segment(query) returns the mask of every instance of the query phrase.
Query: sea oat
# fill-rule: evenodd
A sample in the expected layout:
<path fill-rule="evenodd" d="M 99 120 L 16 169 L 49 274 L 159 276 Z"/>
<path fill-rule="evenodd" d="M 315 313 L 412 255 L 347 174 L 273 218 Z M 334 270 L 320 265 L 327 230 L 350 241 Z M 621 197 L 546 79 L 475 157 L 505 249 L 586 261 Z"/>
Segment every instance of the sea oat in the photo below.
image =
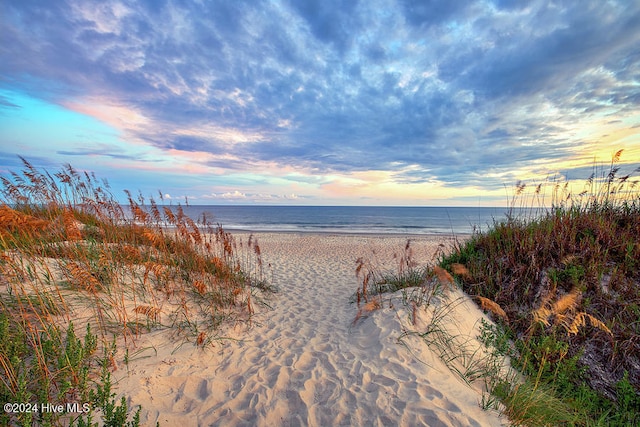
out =
<path fill-rule="evenodd" d="M 356 324 L 359 319 L 363 317 L 363 315 L 370 313 L 378 309 L 382 308 L 382 304 L 379 298 L 375 298 L 363 305 L 358 311 L 353 321 L 352 322 L 352 326 Z"/>
<path fill-rule="evenodd" d="M 242 295 L 243 289 L 238 287 L 238 288 L 233 289 L 232 293 L 233 297 L 233 305 L 236 305 L 236 299 L 241 293 Z"/>
<path fill-rule="evenodd" d="M 163 209 L 164 211 L 165 216 L 165 220 L 171 225 L 174 225 L 176 222 L 176 218 L 171 209 L 170 208 L 165 206 Z"/>
<path fill-rule="evenodd" d="M 451 264 L 452 273 L 461 276 L 466 280 L 470 280 L 473 278 L 472 277 L 468 269 L 463 264 L 457 263 Z"/>
<path fill-rule="evenodd" d="M 149 222 L 149 215 L 141 208 L 131 200 L 130 199 L 131 205 L 130 207 L 135 221 L 138 221 L 145 224 Z"/>
<path fill-rule="evenodd" d="M 545 326 L 549 326 L 548 318 L 552 315 L 552 311 L 549 307 L 550 302 L 553 294 L 549 294 L 543 298 L 538 309 L 532 311 L 533 323 L 541 323 Z"/>
<path fill-rule="evenodd" d="M 47 227 L 50 223 L 47 221 L 19 212 L 4 205 L 0 207 L 0 227 L 12 231 L 23 230 L 21 231 L 41 230 Z"/>
<path fill-rule="evenodd" d="M 140 262 L 142 258 L 142 254 L 139 248 L 135 246 L 128 244 L 122 244 L 117 247 L 122 253 L 126 260 L 131 262 L 136 263 Z"/>
<path fill-rule="evenodd" d="M 507 315 L 500 305 L 490 299 L 480 296 L 475 296 L 476 300 L 480 303 L 480 307 L 484 310 L 488 310 L 495 315 L 501 318 L 506 322 L 509 320 Z"/>
<path fill-rule="evenodd" d="M 77 241 L 82 239 L 82 234 L 80 229 L 81 223 L 75 219 L 73 212 L 70 208 L 66 208 L 63 213 L 62 217 L 66 233 L 67 239 L 71 241 Z"/>
<path fill-rule="evenodd" d="M 141 306 L 136 306 L 133 311 L 138 314 L 142 314 L 156 322 L 159 321 L 159 317 L 161 310 L 160 308 L 147 305 L 139 305 Z"/>
<path fill-rule="evenodd" d="M 149 229 L 145 228 L 142 233 L 143 236 L 155 247 L 161 247 L 163 246 L 165 242 L 163 237 L 157 233 Z"/>
<path fill-rule="evenodd" d="M 621 149 L 617 151 L 612 158 L 612 163 L 617 163 L 619 160 L 624 149 Z"/>
<path fill-rule="evenodd" d="M 203 331 L 198 334 L 196 342 L 197 345 L 200 346 L 204 345 L 207 336 L 205 332 Z"/>
<path fill-rule="evenodd" d="M 144 263 L 145 270 L 143 276 L 143 282 L 145 285 L 148 284 L 150 272 L 154 274 L 156 282 L 155 285 L 160 285 L 160 281 L 167 279 L 168 274 L 168 267 L 162 264 L 150 261 Z M 165 289 L 167 292 L 167 296 L 171 293 L 169 289 Z"/>
<path fill-rule="evenodd" d="M 367 312 L 371 312 L 381 308 L 383 306 L 378 298 L 372 300 L 365 304 L 363 308 Z"/>
<path fill-rule="evenodd" d="M 579 290 L 575 289 L 573 291 L 559 298 L 553 305 L 551 309 L 552 314 L 562 314 L 568 311 L 571 311 L 577 307 L 581 293 Z"/>
<path fill-rule="evenodd" d="M 94 293 L 101 289 L 101 283 L 85 268 L 74 262 L 70 262 L 66 264 L 67 271 L 71 274 L 72 281 L 75 285 L 88 291 Z"/>
<path fill-rule="evenodd" d="M 194 280 L 193 283 L 194 288 L 195 288 L 200 295 L 204 295 L 206 291 L 206 285 L 203 281 L 199 280 Z"/>
<path fill-rule="evenodd" d="M 434 266 L 433 270 L 437 277 L 439 282 L 448 289 L 451 290 L 453 289 L 454 280 L 450 273 L 444 269 L 438 266 Z"/>
<path fill-rule="evenodd" d="M 594 327 L 608 334 L 613 337 L 612 331 L 601 321 L 593 316 L 587 313 L 583 312 L 578 312 L 570 326 L 566 328 L 569 335 L 573 335 L 578 333 L 579 328 L 585 326 L 587 320 Z"/>

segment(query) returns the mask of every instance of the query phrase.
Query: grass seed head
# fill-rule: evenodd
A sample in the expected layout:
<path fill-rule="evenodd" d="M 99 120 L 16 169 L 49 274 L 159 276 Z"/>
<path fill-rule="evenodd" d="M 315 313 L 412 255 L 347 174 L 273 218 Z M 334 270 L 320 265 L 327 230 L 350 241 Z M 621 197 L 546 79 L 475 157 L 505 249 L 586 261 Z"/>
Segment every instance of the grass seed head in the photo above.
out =
<path fill-rule="evenodd" d="M 482 309 L 485 310 L 490 311 L 491 313 L 507 322 L 510 321 L 506 313 L 499 304 L 485 297 L 479 296 L 474 297 L 479 303 Z"/>
<path fill-rule="evenodd" d="M 454 284 L 454 279 L 448 271 L 439 266 L 434 266 L 433 270 L 438 280 L 441 284 L 449 289 L 452 289 Z"/>
<path fill-rule="evenodd" d="M 554 314 L 562 314 L 569 311 L 573 311 L 578 306 L 581 295 L 581 291 L 574 289 L 573 291 L 559 298 L 552 306 L 551 311 Z"/>

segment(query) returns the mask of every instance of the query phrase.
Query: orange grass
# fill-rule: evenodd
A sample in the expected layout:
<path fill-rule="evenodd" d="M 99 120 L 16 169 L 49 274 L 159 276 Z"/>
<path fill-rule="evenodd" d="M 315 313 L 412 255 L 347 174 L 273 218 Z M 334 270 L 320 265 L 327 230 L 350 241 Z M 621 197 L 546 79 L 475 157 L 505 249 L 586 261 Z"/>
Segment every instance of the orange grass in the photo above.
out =
<path fill-rule="evenodd" d="M 29 343 L 39 374 L 55 384 L 55 377 L 46 361 L 47 353 L 42 347 L 42 334 L 65 330 L 73 318 L 80 316 L 99 332 L 106 347 L 110 336 L 121 336 L 129 346 L 140 334 L 155 328 L 173 328 L 186 339 L 200 345 L 210 343 L 215 329 L 224 325 L 249 324 L 256 302 L 256 291 L 270 289 L 263 275 L 261 253 L 256 241 L 244 252 L 238 249 L 235 238 L 218 226 L 214 227 L 204 219 L 197 222 L 185 215 L 181 205 L 158 206 L 152 198 L 147 200 L 139 194 L 136 200 L 127 192 L 129 206 L 120 206 L 112 196 L 107 183 L 86 172 L 81 172 L 68 165 L 54 174 L 39 170 L 23 158 L 24 171 L 1 177 L 0 220 L 0 311 L 7 315 L 11 325 L 18 326 Z M 0 377 L 6 390 L 17 396 L 19 385 L 17 372 L 26 369 L 0 356 Z"/>
<path fill-rule="evenodd" d="M 508 317 L 505 311 L 495 302 L 487 298 L 480 296 L 475 296 L 476 302 L 477 300 L 481 309 L 486 310 L 505 321 L 508 321 Z"/>

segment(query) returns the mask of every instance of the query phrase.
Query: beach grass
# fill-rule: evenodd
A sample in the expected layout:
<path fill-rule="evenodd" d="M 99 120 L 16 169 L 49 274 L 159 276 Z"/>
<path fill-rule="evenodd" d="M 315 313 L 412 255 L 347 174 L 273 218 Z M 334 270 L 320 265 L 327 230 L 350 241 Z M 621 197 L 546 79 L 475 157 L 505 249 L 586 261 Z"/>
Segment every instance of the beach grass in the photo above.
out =
<path fill-rule="evenodd" d="M 2 177 L 0 213 L 0 370 L 0 392 L 3 402 L 24 403 L 34 402 L 87 403 L 102 410 L 103 422 L 124 426 L 128 411 L 125 402 L 115 402 L 110 386 L 109 371 L 117 367 L 116 354 L 127 354 L 142 334 L 162 328 L 173 331 L 179 342 L 190 342 L 200 346 L 212 345 L 222 337 L 221 326 L 249 325 L 260 293 L 273 290 L 267 280 L 258 242 L 253 238 L 240 243 L 220 226 L 214 226 L 206 216 L 195 221 L 185 215 L 180 205 L 167 205 L 160 194 L 161 206 L 153 199 L 127 193 L 129 206 L 120 206 L 110 192 L 108 183 L 68 165 L 54 173 L 39 170 L 23 158 L 24 169 Z M 69 418 L 50 413 L 0 413 L 0 424 L 30 425 L 35 420 L 49 426 L 69 422 Z M 90 415 L 77 414 L 71 417 L 71 425 L 93 425 Z M 131 423 L 135 424 L 136 415 L 131 413 Z"/>
<path fill-rule="evenodd" d="M 607 169 L 600 166 L 588 180 L 585 190 L 575 195 L 567 191 L 569 185 L 556 183 L 552 206 L 545 214 L 526 219 L 509 216 L 507 221 L 495 223 L 491 230 L 474 236 L 441 261 L 441 267 L 448 268 L 455 264 L 463 264 L 469 274 L 456 276 L 465 291 L 500 308 L 505 316 L 494 316 L 504 334 L 514 341 L 517 351 L 512 360 L 517 368 L 528 376 L 532 391 L 541 388 L 561 401 L 575 414 L 573 425 L 637 425 L 640 420 L 640 191 L 632 173 L 620 177 L 618 164 L 622 151 L 617 151 Z M 507 402 L 513 389 L 500 392 Z M 522 195 L 525 188 L 522 183 L 515 192 Z M 541 191 L 538 184 L 529 200 Z"/>
<path fill-rule="evenodd" d="M 382 273 L 374 267 L 360 268 L 361 282 L 357 294 L 359 303 L 380 297 L 378 293 L 403 289 L 413 297 L 405 301 L 414 320 L 416 307 L 428 307 L 436 294 L 454 283 L 462 288 L 496 323 L 483 323 L 480 338 L 490 354 L 480 354 L 459 344 L 466 339 L 443 327 L 443 316 L 459 302 L 452 300 L 432 310 L 439 314 L 423 330 L 410 332 L 424 338 L 450 368 L 470 380 L 483 379 L 486 391 L 481 402 L 484 409 L 499 409 L 516 425 L 536 426 L 559 425 L 593 426 L 600 425 L 626 426 L 640 424 L 640 191 L 634 176 L 639 169 L 621 177 L 619 163 L 622 151 L 618 151 L 607 166 L 596 166 L 583 191 L 572 195 L 569 183 L 554 182 L 551 208 L 522 204 L 542 200 L 543 184 L 534 185 L 530 194 L 523 183 L 517 184 L 511 207 L 530 214 L 524 217 L 515 215 L 516 209 L 512 209 L 504 221 L 496 221 L 488 231 L 475 233 L 470 239 L 458 244 L 451 253 L 442 255 L 437 265 L 420 268 L 406 262 L 394 273 Z M 503 370 L 500 360 L 509 359 L 513 369 Z M 474 369 L 460 370 L 460 361 Z M 408 245 L 401 259 L 407 260 Z"/>

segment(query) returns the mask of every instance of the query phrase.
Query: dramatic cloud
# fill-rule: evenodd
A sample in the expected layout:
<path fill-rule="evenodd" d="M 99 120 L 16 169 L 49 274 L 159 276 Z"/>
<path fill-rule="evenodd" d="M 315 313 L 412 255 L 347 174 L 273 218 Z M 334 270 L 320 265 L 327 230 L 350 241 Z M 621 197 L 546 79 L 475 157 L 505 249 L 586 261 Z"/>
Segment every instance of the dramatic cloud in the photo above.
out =
<path fill-rule="evenodd" d="M 35 145 L 33 129 L 20 134 L 20 126 L 36 125 L 41 117 L 29 105 L 38 102 L 68 111 L 63 124 L 76 133 L 59 138 L 39 155 L 89 169 L 118 170 L 118 180 L 133 188 L 155 181 L 167 191 L 211 200 L 336 203 L 383 203 L 392 196 L 371 190 L 382 187 L 393 193 L 393 203 L 413 204 L 432 199 L 440 202 L 480 194 L 495 198 L 505 184 L 586 166 L 595 156 L 605 161 L 616 149 L 625 148 L 624 162 L 640 163 L 640 4 L 636 2 L 454 1 L 375 0 L 366 2 L 329 0 L 227 1 L 24 1 L 4 5 L 0 20 L 0 125 L 13 130 L 0 135 L 2 169 L 14 166 L 11 153 L 21 154 Z M 90 116 L 113 132 L 83 123 L 79 116 Z"/>

